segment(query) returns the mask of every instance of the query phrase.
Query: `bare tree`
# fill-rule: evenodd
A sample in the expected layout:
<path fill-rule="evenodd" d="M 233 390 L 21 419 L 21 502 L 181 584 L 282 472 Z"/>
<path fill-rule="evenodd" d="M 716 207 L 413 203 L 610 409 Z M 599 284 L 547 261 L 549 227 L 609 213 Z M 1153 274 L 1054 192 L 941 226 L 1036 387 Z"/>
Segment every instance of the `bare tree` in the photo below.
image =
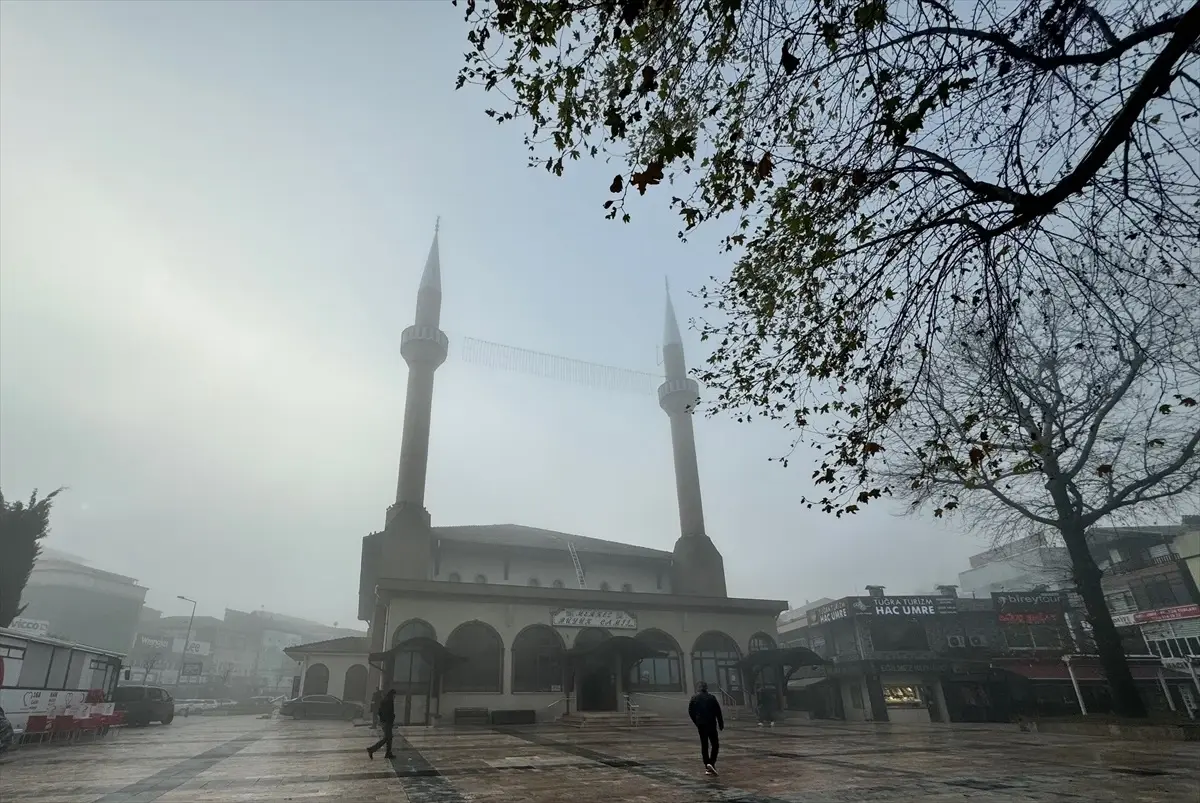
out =
<path fill-rule="evenodd" d="M 147 653 L 141 660 L 140 665 L 143 671 L 143 681 L 148 680 L 150 673 L 161 664 L 161 652 Z"/>
<path fill-rule="evenodd" d="M 1145 716 L 1101 587 L 1101 571 L 1087 545 L 1089 527 L 1170 513 L 1183 494 L 1200 489 L 1200 320 L 1197 294 L 1173 296 L 1151 281 L 1138 293 L 1111 293 L 1084 317 L 1073 300 L 1051 293 L 1014 319 L 1012 336 L 999 342 L 978 329 L 959 327 L 946 333 L 946 353 L 952 354 L 892 421 L 897 448 L 878 455 L 895 492 L 910 497 L 914 507 L 930 506 L 938 517 L 960 508 L 979 525 L 1000 532 L 1026 532 L 1031 525 L 1055 530 L 1068 550 L 1075 587 L 1084 602 L 1095 643 L 1119 714 Z"/>
<path fill-rule="evenodd" d="M 702 291 L 715 318 L 703 330 L 717 345 L 702 380 L 719 391 L 715 409 L 790 421 L 822 444 L 827 459 L 815 479 L 833 490 L 816 504 L 840 512 L 838 488 L 861 483 L 862 450 L 885 440 L 890 418 L 926 374 L 908 370 L 914 360 L 937 362 L 940 322 L 964 309 L 996 336 L 1004 336 L 1015 303 L 1063 287 L 1080 303 L 1092 299 L 1091 276 L 1061 256 L 1085 248 L 1102 255 L 1153 242 L 1137 270 L 1168 285 L 1196 286 L 1193 258 L 1200 238 L 1200 0 L 821 0 L 466 0 L 469 47 L 458 85 L 478 84 L 504 98 L 487 112 L 494 120 L 526 125 L 530 163 L 560 175 L 577 158 L 602 156 L 618 168 L 599 190 L 609 217 L 628 220 L 633 198 L 665 193 L 680 216 L 680 236 L 720 216 L 732 216 L 724 246 L 739 256 L 731 276 Z M 837 427 L 813 429 L 811 421 L 838 412 Z"/>

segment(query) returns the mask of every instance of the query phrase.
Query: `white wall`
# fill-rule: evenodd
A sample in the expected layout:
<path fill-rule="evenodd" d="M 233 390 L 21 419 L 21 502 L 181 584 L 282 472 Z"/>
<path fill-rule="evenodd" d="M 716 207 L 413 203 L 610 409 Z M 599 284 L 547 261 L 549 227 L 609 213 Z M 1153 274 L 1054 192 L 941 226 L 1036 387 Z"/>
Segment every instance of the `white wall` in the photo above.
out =
<path fill-rule="evenodd" d="M 352 666 L 358 664 L 368 669 L 367 654 L 355 655 L 340 653 L 327 655 L 317 654 L 307 656 L 301 665 L 301 673 L 300 693 L 304 694 L 305 682 L 310 667 L 317 664 L 323 664 L 329 669 L 329 682 L 326 694 L 332 695 L 345 700 L 345 679 L 347 670 Z M 368 690 L 368 701 L 370 695 Z M 362 702 L 355 700 L 351 702 Z"/>
<path fill-rule="evenodd" d="M 442 722 L 450 722 L 456 707 L 485 707 L 497 709 L 535 709 L 540 719 L 552 720 L 562 714 L 562 693 L 510 693 L 512 674 L 511 648 L 516 637 L 526 627 L 537 624 L 550 625 L 551 612 L 561 606 L 527 603 L 484 603 L 461 600 L 418 598 L 393 599 L 389 606 L 385 642 L 389 646 L 395 629 L 411 619 L 421 619 L 433 626 L 437 640 L 443 644 L 458 625 L 478 619 L 494 627 L 503 642 L 504 656 L 503 693 L 446 693 L 441 698 Z M 721 631 L 736 641 L 742 654 L 748 654 L 750 637 L 761 631 L 775 637 L 775 616 L 768 614 L 707 613 L 639 609 L 633 605 L 614 602 L 612 607 L 637 615 L 638 630 L 612 631 L 614 635 L 634 635 L 641 630 L 656 629 L 666 632 L 679 643 L 686 689 L 693 688 L 691 649 L 698 637 L 709 630 Z M 678 706 L 672 695 L 664 695 L 665 701 L 654 698 L 639 701 L 649 709 L 672 715 Z M 571 647 L 580 628 L 557 628 L 566 646 Z M 680 694 L 677 699 L 685 700 L 688 695 Z"/>
<path fill-rule="evenodd" d="M 458 573 L 463 582 L 471 583 L 479 573 L 485 575 L 489 584 L 528 586 L 530 578 L 537 578 L 542 587 L 553 587 L 554 580 L 562 580 L 566 588 L 578 588 L 577 576 L 568 551 L 564 549 L 560 558 L 520 555 L 509 559 L 509 578 L 504 579 L 504 557 L 489 552 L 466 550 L 457 545 L 444 546 L 435 580 L 446 581 L 452 573 Z M 669 593 L 669 578 L 666 565 L 662 567 L 662 589 L 658 588 L 658 571 L 656 565 L 642 566 L 605 560 L 601 557 L 581 554 L 587 587 L 591 589 L 599 589 L 602 582 L 608 582 L 612 590 L 620 591 L 625 583 L 632 583 L 634 593 Z"/>

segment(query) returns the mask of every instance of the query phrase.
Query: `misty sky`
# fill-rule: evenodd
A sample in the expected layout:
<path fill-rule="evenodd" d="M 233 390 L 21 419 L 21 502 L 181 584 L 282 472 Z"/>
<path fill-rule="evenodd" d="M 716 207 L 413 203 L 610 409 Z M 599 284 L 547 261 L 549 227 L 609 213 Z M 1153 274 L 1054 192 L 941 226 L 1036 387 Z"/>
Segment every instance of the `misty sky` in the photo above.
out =
<path fill-rule="evenodd" d="M 480 91 L 452 89 L 467 32 L 460 11 L 443 2 L 5 2 L 0 8 L 0 483 L 8 497 L 69 485 L 55 510 L 51 545 L 148 585 L 147 603 L 175 614 L 191 610 L 174 595 L 195 597 L 201 613 L 260 608 L 353 625 L 361 537 L 380 528 L 395 492 L 406 370 L 398 351 L 437 214 L 442 216 L 443 327 L 451 338 L 451 358 L 437 373 L 427 504 L 435 524 L 520 523 L 670 550 L 678 534 L 668 423 L 654 398 L 598 392 L 456 361 L 455 346 L 465 336 L 652 372 L 663 327 L 663 276 L 669 275 L 682 322 L 700 313 L 699 301 L 684 294 L 730 266 L 715 244 L 722 225 L 684 246 L 660 192 L 636 207 L 634 223 L 623 227 L 601 217 L 612 166 L 586 164 L 559 180 L 526 167 L 520 129 L 499 128 L 481 113 L 489 101 Z M 786 470 L 767 460 L 786 451 L 788 435 L 772 425 L 696 420 L 708 532 L 724 553 L 730 595 L 804 600 L 857 593 L 869 582 L 903 594 L 951 581 L 984 542 L 927 518 L 901 518 L 885 507 L 842 521 L 801 507 L 812 465 L 802 458 Z M 686 331 L 689 364 L 705 354 L 694 332 Z"/>

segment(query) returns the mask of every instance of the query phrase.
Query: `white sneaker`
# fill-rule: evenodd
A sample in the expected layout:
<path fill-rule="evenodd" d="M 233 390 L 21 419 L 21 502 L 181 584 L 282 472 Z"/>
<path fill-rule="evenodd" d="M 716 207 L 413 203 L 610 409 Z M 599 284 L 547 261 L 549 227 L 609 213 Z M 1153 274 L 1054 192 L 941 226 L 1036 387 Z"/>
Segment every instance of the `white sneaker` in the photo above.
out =
<path fill-rule="evenodd" d="M 716 769 L 711 763 L 706 766 L 706 774 L 719 775 Z"/>

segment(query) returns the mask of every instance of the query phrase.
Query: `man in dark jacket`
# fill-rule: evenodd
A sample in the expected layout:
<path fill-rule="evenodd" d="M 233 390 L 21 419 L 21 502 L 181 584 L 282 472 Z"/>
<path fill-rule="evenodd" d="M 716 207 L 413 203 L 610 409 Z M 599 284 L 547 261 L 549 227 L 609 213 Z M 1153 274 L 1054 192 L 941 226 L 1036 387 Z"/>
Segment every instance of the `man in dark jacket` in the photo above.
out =
<path fill-rule="evenodd" d="M 689 716 L 698 729 L 706 774 L 718 775 L 715 765 L 719 749 L 719 740 L 718 731 L 724 728 L 722 711 L 719 701 L 709 693 L 706 682 L 701 682 L 698 686 L 698 690 L 689 703 Z"/>
<path fill-rule="evenodd" d="M 390 759 L 396 758 L 392 752 L 393 732 L 395 717 L 394 699 L 396 694 L 395 689 L 389 689 L 383 697 L 377 709 L 378 718 L 383 731 L 383 736 L 377 743 L 367 749 L 369 757 L 373 759 L 375 752 L 381 747 L 386 747 L 385 758 Z"/>

